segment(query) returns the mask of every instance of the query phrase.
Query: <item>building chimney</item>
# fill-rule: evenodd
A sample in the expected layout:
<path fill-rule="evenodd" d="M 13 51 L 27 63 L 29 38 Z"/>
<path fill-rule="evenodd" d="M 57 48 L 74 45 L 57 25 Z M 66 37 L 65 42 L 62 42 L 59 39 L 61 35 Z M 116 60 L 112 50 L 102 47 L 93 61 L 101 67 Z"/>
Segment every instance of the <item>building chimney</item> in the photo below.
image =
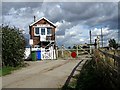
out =
<path fill-rule="evenodd" d="M 34 23 L 36 20 L 36 16 L 34 16 Z"/>

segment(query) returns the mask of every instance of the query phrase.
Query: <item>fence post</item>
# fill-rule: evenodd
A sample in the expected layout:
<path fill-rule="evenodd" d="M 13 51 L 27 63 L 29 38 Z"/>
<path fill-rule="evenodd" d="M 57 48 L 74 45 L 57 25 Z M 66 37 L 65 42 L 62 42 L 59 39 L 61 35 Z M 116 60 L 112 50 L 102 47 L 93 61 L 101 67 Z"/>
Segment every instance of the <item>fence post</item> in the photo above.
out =
<path fill-rule="evenodd" d="M 62 59 L 64 56 L 64 51 L 63 53 L 64 49 L 64 45 L 62 45 Z"/>
<path fill-rule="evenodd" d="M 77 58 L 78 56 L 78 45 L 76 45 L 77 47 Z"/>
<path fill-rule="evenodd" d="M 56 56 L 58 59 L 58 46 L 56 46 Z"/>
<path fill-rule="evenodd" d="M 114 67 L 116 67 L 116 63 L 115 52 L 114 53 Z"/>
<path fill-rule="evenodd" d="M 119 86 L 120 82 L 120 60 L 118 60 L 118 90 L 120 89 L 120 84 Z"/>

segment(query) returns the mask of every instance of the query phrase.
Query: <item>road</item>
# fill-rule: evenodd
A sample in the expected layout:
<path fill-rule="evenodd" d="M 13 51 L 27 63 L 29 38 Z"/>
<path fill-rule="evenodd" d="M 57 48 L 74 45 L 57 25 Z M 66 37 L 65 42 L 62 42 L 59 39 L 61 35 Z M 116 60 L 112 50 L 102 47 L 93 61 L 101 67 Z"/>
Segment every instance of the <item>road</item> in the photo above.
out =
<path fill-rule="evenodd" d="M 13 72 L 12 74 L 4 76 L 3 78 L 2 76 L 2 87 L 5 88 L 61 88 L 64 84 L 66 80 L 70 74 L 73 69 L 81 60 L 47 60 L 43 61 L 39 61 L 33 62 L 29 61 L 29 66 L 26 67 L 19 70 Z"/>
<path fill-rule="evenodd" d="M 28 61 L 26 62 L 30 65 L 26 67 L 19 70 L 14 71 L 13 73 L 2 77 L 2 88 L 61 88 L 64 84 L 70 74 L 75 66 L 82 60 L 83 60 L 79 66 L 80 66 L 81 69 L 86 60 L 89 60 L 91 56 L 89 55 L 81 55 L 83 56 L 79 57 L 81 59 L 65 60 L 52 60 L 36 61 Z"/>

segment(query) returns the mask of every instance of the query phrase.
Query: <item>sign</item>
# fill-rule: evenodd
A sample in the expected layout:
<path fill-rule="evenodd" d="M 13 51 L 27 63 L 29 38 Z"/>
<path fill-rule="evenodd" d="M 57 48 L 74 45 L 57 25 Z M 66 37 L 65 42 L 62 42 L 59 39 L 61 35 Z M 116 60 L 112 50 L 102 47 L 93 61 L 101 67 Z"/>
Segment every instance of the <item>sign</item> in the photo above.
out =
<path fill-rule="evenodd" d="M 29 42 L 30 45 L 33 45 L 33 39 L 30 39 Z"/>
<path fill-rule="evenodd" d="M 76 58 L 77 55 L 76 52 L 72 52 L 71 55 L 73 58 Z"/>

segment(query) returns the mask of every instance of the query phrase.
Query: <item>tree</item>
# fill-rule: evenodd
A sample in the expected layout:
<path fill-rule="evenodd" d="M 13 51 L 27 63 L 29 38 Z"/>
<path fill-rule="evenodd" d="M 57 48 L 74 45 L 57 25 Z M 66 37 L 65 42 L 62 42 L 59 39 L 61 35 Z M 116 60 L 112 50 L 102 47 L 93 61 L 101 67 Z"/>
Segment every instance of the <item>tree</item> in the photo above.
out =
<path fill-rule="evenodd" d="M 3 62 L 2 62 L 4 66 L 11 66 L 15 67 L 19 65 L 22 65 L 24 60 L 23 61 L 25 48 L 26 43 L 24 37 L 22 33 L 20 33 L 18 29 L 14 27 L 15 28 L 10 28 L 9 26 L 5 26 L 3 27 L 2 28 L 2 56 Z"/>
<path fill-rule="evenodd" d="M 69 49 L 71 49 L 70 45 L 68 48 Z"/>
<path fill-rule="evenodd" d="M 77 47 L 75 46 L 73 46 L 73 49 L 77 49 Z"/>
<path fill-rule="evenodd" d="M 118 44 L 116 43 L 115 39 L 110 39 L 109 42 L 109 47 L 113 47 L 111 48 L 117 49 L 118 48 Z"/>

